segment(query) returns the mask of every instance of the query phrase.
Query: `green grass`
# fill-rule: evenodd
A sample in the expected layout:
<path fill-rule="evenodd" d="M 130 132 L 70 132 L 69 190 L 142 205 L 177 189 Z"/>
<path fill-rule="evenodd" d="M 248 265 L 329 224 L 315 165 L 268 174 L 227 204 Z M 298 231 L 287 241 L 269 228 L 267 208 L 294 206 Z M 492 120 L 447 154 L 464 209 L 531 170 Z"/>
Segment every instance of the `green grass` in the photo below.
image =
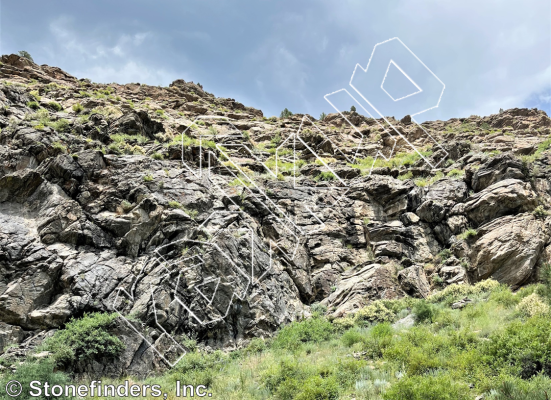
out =
<path fill-rule="evenodd" d="M 50 102 L 49 101 L 48 106 L 56 111 L 61 111 L 63 108 L 59 103 L 55 102 Z"/>
<path fill-rule="evenodd" d="M 436 182 L 444 177 L 444 175 L 441 171 L 437 171 L 435 175 L 434 176 L 429 178 L 425 177 L 416 179 L 414 181 L 415 185 L 421 187 L 425 187 L 430 186 Z"/>
<path fill-rule="evenodd" d="M 32 109 L 34 110 L 38 110 L 40 107 L 39 103 L 36 101 L 29 101 L 31 102 L 27 102 L 27 106 Z"/>
<path fill-rule="evenodd" d="M 213 398 L 238 399 L 292 399 L 315 400 L 319 399 L 432 400 L 472 400 L 481 393 L 491 400 L 511 399 L 516 400 L 545 399 L 543 390 L 551 391 L 551 353 L 549 303 L 549 291 L 546 285 L 536 284 L 523 288 L 515 294 L 509 288 L 494 281 L 485 281 L 475 285 L 452 285 L 426 299 L 381 300 L 347 318 L 347 325 L 340 319 L 331 322 L 318 311 L 313 317 L 294 322 L 282 328 L 272 340 L 254 339 L 247 348 L 228 353 L 218 351 L 206 353 L 196 350 L 189 351 L 174 368 L 163 375 L 135 381 L 144 384 L 159 384 L 173 397 L 175 381 L 206 385 Z M 417 321 L 413 327 L 397 329 L 390 324 L 411 312 Z M 451 309 L 450 304 L 466 296 L 474 301 L 463 309 Z M 527 314 L 524 309 L 533 310 L 536 303 L 546 304 L 542 312 Z M 528 308 L 521 308 L 520 304 L 530 304 Z M 105 385 L 113 380 L 102 380 Z"/>
<path fill-rule="evenodd" d="M 72 110 L 77 114 L 83 111 L 84 109 L 84 108 L 80 103 L 76 103 L 72 106 Z"/>
<path fill-rule="evenodd" d="M 405 153 L 398 153 L 393 157 L 387 160 L 380 156 L 376 158 L 370 156 L 362 159 L 358 159 L 356 164 L 350 164 L 351 167 L 357 168 L 366 173 L 373 168 L 387 167 L 391 168 L 396 168 L 409 167 L 415 164 L 422 157 L 415 151 L 411 152 Z M 429 157 L 433 153 L 431 149 L 421 150 L 420 153 L 425 157 Z"/>
<path fill-rule="evenodd" d="M 457 236 L 460 239 L 465 240 L 471 237 L 475 237 L 478 233 L 476 229 L 473 228 L 469 228 Z"/>
<path fill-rule="evenodd" d="M 130 141 L 135 141 L 140 144 L 144 144 L 145 143 L 150 139 L 145 136 L 141 135 L 116 134 L 111 134 L 113 135 L 110 135 L 111 140 L 116 143 L 122 143 Z"/>
<path fill-rule="evenodd" d="M 539 144 L 537 149 L 534 154 L 521 156 L 522 161 L 527 163 L 532 162 L 539 158 L 541 154 L 551 148 L 551 137 L 550 137 L 546 139 L 546 140 Z"/>
<path fill-rule="evenodd" d="M 175 201 L 169 201 L 168 205 L 169 205 L 170 208 L 177 209 L 182 209 L 182 205 L 179 202 Z"/>
<path fill-rule="evenodd" d="M 331 181 L 336 179 L 336 177 L 332 172 L 328 171 L 322 171 L 321 173 L 314 178 L 314 180 L 319 181 Z"/>
<path fill-rule="evenodd" d="M 461 178 L 465 175 L 465 171 L 463 170 L 457 169 L 453 169 L 447 173 L 448 178 L 449 177 L 456 178 Z"/>
<path fill-rule="evenodd" d="M 60 152 L 61 153 L 66 153 L 67 151 L 67 147 L 60 142 L 53 142 L 52 144 L 52 148 Z"/>

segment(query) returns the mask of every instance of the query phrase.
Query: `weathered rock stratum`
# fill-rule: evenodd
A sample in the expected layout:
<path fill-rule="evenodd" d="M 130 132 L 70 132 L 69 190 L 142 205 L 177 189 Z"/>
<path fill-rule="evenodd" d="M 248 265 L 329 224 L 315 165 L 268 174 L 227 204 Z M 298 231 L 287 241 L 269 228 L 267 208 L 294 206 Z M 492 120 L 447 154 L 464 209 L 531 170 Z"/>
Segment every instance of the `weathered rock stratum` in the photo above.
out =
<path fill-rule="evenodd" d="M 536 280 L 540 266 L 551 261 L 551 183 L 550 118 L 538 109 L 512 109 L 484 117 L 475 116 L 414 124 L 410 118 L 377 120 L 352 112 L 328 114 L 322 121 L 301 113 L 284 118 L 265 118 L 260 110 L 206 92 L 201 85 L 177 80 L 167 88 L 136 84 L 99 84 L 76 78 L 58 68 L 40 65 L 15 55 L 3 55 L 0 67 L 0 348 L 23 355 L 70 320 L 89 312 L 119 312 L 117 334 L 127 344 L 118 362 L 79 366 L 77 372 L 105 375 L 141 374 L 168 366 L 186 351 L 181 338 L 194 338 L 204 347 L 230 349 L 240 347 L 255 337 L 269 337 L 281 326 L 309 314 L 313 303 L 325 305 L 331 318 L 343 317 L 376 300 L 405 296 L 424 297 L 453 283 L 473 283 L 490 277 L 516 288 Z"/>

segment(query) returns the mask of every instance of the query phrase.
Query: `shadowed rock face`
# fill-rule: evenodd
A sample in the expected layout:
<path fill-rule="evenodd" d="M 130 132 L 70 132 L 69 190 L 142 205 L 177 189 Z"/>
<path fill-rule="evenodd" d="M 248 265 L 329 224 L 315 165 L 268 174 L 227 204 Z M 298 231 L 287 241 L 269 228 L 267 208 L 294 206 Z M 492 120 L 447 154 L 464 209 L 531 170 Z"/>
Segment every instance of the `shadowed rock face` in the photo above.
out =
<path fill-rule="evenodd" d="M 24 354 L 73 317 L 89 312 L 120 312 L 115 332 L 127 346 L 119 359 L 74 366 L 74 373 L 102 376 L 143 375 L 171 364 L 186 350 L 180 345 L 187 336 L 210 348 L 237 348 L 255 337 L 269 337 L 283 325 L 310 314 L 310 305 L 321 302 L 333 318 L 348 315 L 376 300 L 407 296 L 424 297 L 448 284 L 492 278 L 516 288 L 533 280 L 541 266 L 551 260 L 549 204 L 551 197 L 551 156 L 545 141 L 550 132 L 550 119 L 539 110 L 511 109 L 497 115 L 423 123 L 443 148 L 427 148 L 433 143 L 411 119 L 392 120 L 405 138 L 434 162 L 449 154 L 441 169 L 431 170 L 403 139 L 390 141 L 377 121 L 352 112 L 348 117 L 358 131 L 352 129 L 340 114 L 330 114 L 322 121 L 299 114 L 286 118 L 263 118 L 262 112 L 229 99 L 215 97 L 196 84 L 177 80 L 167 88 L 136 84 L 103 86 L 78 79 L 54 67 L 40 66 L 14 55 L 2 56 L 0 68 L 0 338 L 0 348 L 19 342 L 14 354 Z M 372 163 L 379 151 L 393 161 Z M 195 120 L 202 113 L 212 118 Z"/>

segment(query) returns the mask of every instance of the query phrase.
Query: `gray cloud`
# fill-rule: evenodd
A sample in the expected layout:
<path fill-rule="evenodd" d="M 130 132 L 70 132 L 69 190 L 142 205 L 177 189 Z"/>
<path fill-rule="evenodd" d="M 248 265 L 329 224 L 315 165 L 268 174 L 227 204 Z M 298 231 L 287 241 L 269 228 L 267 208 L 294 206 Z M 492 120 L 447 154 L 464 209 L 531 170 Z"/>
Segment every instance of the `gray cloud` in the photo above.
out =
<path fill-rule="evenodd" d="M 526 106 L 551 109 L 551 6 L 549 2 L 534 0 L 519 2 L 498 0 L 447 2 L 432 0 L 413 1 L 399 0 L 384 2 L 352 0 L 337 1 L 323 0 L 288 1 L 242 0 L 231 2 L 169 0 L 153 2 L 138 0 L 80 2 L 59 0 L 54 3 L 29 0 L 24 2 L 3 2 L 1 10 L 0 49 L 4 54 L 27 49 L 37 62 L 58 66 L 79 77 L 86 77 L 99 82 L 137 82 L 166 85 L 177 78 L 201 82 L 207 90 L 219 96 L 230 97 L 259 108 L 269 115 L 277 114 L 286 107 L 296 112 L 306 112 L 315 116 L 331 110 L 322 95 L 346 86 L 356 62 L 366 66 L 374 44 L 393 37 L 399 37 L 447 84 L 440 108 L 425 113 L 424 119 L 445 119 L 455 116 L 496 113 L 499 108 Z"/>

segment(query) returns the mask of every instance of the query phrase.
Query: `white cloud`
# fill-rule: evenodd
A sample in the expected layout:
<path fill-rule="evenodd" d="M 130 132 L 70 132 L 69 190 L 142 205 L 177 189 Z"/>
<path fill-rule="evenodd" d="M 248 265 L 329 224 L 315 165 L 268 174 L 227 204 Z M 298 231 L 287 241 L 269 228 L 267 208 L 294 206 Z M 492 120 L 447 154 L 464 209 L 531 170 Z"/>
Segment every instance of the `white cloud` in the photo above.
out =
<path fill-rule="evenodd" d="M 96 82 L 109 83 L 113 82 L 122 83 L 140 82 L 155 85 L 159 84 L 166 85 L 176 78 L 176 74 L 167 68 L 160 68 L 141 62 L 133 57 L 133 53 L 140 50 L 148 38 L 154 38 L 152 32 L 123 33 L 113 38 L 91 33 L 84 34 L 75 27 L 75 20 L 65 16 L 61 16 L 52 21 L 49 26 L 54 39 L 53 43 L 49 43 L 49 52 L 53 58 L 61 61 L 65 58 L 69 58 L 75 63 L 75 68 L 71 70 L 72 74 L 80 78 L 84 77 Z"/>

